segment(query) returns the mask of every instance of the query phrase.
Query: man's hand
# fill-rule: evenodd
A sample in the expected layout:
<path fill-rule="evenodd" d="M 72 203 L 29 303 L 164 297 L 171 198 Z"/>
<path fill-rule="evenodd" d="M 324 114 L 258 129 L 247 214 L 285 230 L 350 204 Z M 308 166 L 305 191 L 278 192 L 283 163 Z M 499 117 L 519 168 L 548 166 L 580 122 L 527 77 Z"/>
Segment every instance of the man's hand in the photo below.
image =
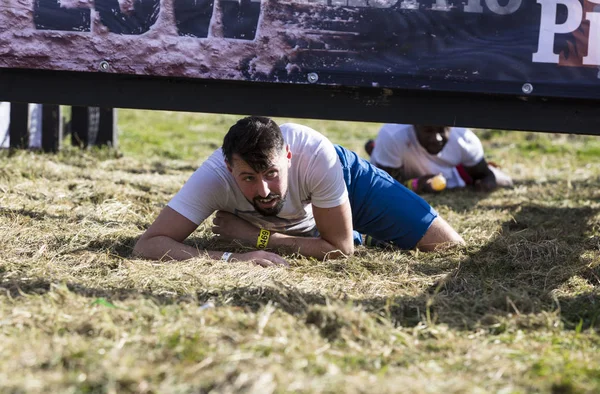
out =
<path fill-rule="evenodd" d="M 197 225 L 167 206 L 163 210 L 153 224 L 140 238 L 134 247 L 134 255 L 159 260 L 185 260 L 196 257 L 209 257 L 215 260 L 220 260 L 223 255 L 222 251 L 201 250 L 193 246 L 182 244 L 183 240 L 196 229 Z M 234 253 L 229 258 L 229 262 L 244 261 L 251 262 L 262 267 L 281 266 L 289 266 L 287 261 L 275 253 L 260 250 L 246 253 Z M 249 234 L 253 230 L 255 234 L 251 236 L 252 244 L 256 242 L 258 230 L 248 222 L 233 215 L 223 212 L 219 212 L 215 221 L 221 224 L 216 228 L 237 230 L 232 235 L 236 237 L 245 231 Z M 218 229 L 215 233 L 219 233 Z"/>
<path fill-rule="evenodd" d="M 480 192 L 490 192 L 496 189 L 498 185 L 497 184 L 495 177 L 493 173 L 489 173 L 491 174 L 481 179 L 476 179 L 473 184 L 474 190 Z"/>
<path fill-rule="evenodd" d="M 513 182 L 511 178 L 505 173 L 498 168 L 495 164 L 493 166 L 490 162 L 487 167 L 488 171 L 484 177 L 478 179 L 474 178 L 475 179 L 473 187 L 477 191 L 486 192 L 490 192 L 494 190 L 499 187 L 509 188 L 513 188 Z"/>
<path fill-rule="evenodd" d="M 472 167 L 465 167 L 465 169 L 474 181 L 473 186 L 474 190 L 482 192 L 490 192 L 499 187 L 512 187 L 513 185 L 512 179 L 506 174 L 494 165 L 489 165 L 483 158 L 478 164 Z"/>
<path fill-rule="evenodd" d="M 255 245 L 260 230 L 249 222 L 234 215 L 228 212 L 221 211 L 217 211 L 216 215 L 213 221 L 213 225 L 212 230 L 214 234 L 218 234 L 223 240 L 236 240 L 245 241 Z M 274 253 L 260 250 L 244 253 L 235 253 L 231 255 L 229 261 L 234 262 L 239 261 L 250 262 L 263 267 L 285 266 L 288 267 L 289 263 L 280 256 Z"/>
<path fill-rule="evenodd" d="M 255 264 L 263 267 L 267 267 L 282 266 L 289 267 L 289 263 L 284 259 L 280 256 L 274 253 L 260 250 L 240 254 L 236 253 L 232 254 L 229 260 L 231 262 L 240 261 L 244 261 L 251 262 Z"/>
<path fill-rule="evenodd" d="M 222 211 L 217 211 L 215 218 L 213 220 L 213 225 L 212 229 L 213 233 L 220 236 L 220 238 L 227 241 L 236 240 L 244 241 L 253 244 L 255 244 L 259 234 L 260 229 L 254 226 L 254 225 L 243 219 L 238 217 L 231 213 Z"/>
<path fill-rule="evenodd" d="M 423 192 L 424 193 L 436 193 L 440 191 L 433 188 L 432 181 L 438 174 L 436 175 L 427 175 L 419 177 L 417 182 L 418 184 L 417 189 L 415 192 L 419 193 Z"/>
<path fill-rule="evenodd" d="M 284 248 L 292 253 L 299 253 L 303 255 L 320 259 L 329 258 L 337 258 L 350 255 L 354 252 L 351 211 L 349 200 L 339 206 L 331 208 L 320 208 L 313 206 L 313 213 L 320 236 L 314 237 L 294 236 L 276 232 L 272 232 L 268 244 L 270 248 Z M 259 237 L 260 229 L 247 221 L 227 212 L 218 211 L 213 222 L 212 232 L 219 235 L 223 240 L 238 240 L 250 245 L 255 246 Z M 279 256 L 263 251 L 257 251 L 247 254 L 257 259 L 259 265 L 268 266 L 272 263 L 279 264 L 283 261 Z M 263 256 L 267 256 L 266 261 Z"/>

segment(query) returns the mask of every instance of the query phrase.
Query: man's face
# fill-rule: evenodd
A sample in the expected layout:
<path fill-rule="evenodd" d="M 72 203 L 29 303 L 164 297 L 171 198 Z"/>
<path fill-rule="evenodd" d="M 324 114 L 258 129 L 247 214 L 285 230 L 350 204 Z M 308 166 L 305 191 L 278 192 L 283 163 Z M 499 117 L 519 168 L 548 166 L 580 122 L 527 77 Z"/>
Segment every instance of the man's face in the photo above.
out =
<path fill-rule="evenodd" d="M 419 142 L 429 154 L 436 155 L 441 151 L 448 141 L 450 128 L 448 127 L 421 125 L 415 125 L 416 136 Z"/>
<path fill-rule="evenodd" d="M 288 170 L 291 164 L 291 153 L 287 145 L 283 151 L 274 154 L 269 168 L 262 172 L 257 172 L 236 154 L 233 154 L 232 163 L 226 163 L 228 169 L 232 174 L 238 186 L 245 197 L 254 207 L 256 211 L 265 216 L 277 216 L 283 207 L 287 193 L 288 185 Z"/>

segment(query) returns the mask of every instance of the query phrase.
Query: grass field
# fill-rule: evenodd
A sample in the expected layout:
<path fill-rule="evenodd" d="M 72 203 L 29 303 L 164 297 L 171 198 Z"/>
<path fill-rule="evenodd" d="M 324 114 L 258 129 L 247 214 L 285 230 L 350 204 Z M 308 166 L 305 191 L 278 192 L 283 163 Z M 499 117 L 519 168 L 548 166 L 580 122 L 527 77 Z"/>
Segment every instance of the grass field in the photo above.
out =
<path fill-rule="evenodd" d="M 323 262 L 289 255 L 290 268 L 265 269 L 244 263 L 234 264 L 197 259 L 172 264 L 135 259 L 130 254 L 135 241 L 195 169 L 219 145 L 226 130 L 239 117 L 229 116 L 123 110 L 119 112 L 120 150 L 65 150 L 56 156 L 30 152 L 0 153 L 0 360 L 0 393 L 206 393 L 210 392 L 405 393 L 600 393 L 600 137 L 478 130 L 489 157 L 515 178 L 516 188 L 488 194 L 459 191 L 426 197 L 469 243 L 464 249 L 432 254 L 363 248 L 349 259 Z M 365 139 L 375 136 L 380 124 L 303 120 L 338 143 L 361 152 Z M 188 242 L 229 251 L 233 246 L 215 243 L 207 226 L 201 226 Z"/>

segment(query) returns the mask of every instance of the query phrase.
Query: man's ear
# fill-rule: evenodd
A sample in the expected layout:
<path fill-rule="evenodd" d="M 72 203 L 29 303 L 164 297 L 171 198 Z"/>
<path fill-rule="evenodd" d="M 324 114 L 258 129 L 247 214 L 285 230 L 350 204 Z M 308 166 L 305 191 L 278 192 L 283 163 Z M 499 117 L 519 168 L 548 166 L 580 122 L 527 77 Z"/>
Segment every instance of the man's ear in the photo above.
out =
<path fill-rule="evenodd" d="M 228 161 L 225 158 L 225 163 L 228 171 L 231 173 L 233 172 L 233 170 Z"/>

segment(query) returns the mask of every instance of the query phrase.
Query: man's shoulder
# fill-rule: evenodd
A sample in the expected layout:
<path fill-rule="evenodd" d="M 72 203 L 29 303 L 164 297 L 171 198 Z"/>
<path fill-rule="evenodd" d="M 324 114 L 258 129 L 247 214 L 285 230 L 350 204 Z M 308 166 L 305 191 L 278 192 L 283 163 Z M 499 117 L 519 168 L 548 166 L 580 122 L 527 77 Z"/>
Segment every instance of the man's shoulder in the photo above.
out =
<path fill-rule="evenodd" d="M 225 158 L 223 153 L 222 148 L 219 148 L 213 152 L 202 164 L 201 167 L 203 166 L 218 167 L 226 168 L 225 162 Z"/>
<path fill-rule="evenodd" d="M 465 136 L 475 136 L 475 138 L 477 138 L 474 133 L 470 128 L 458 127 L 451 127 L 451 135 L 453 135 L 459 138 L 461 138 Z"/>
<path fill-rule="evenodd" d="M 318 137 L 327 138 L 319 132 L 312 128 L 308 126 L 296 123 L 284 123 L 279 126 L 284 136 L 288 135 L 297 134 L 301 134 Z"/>
<path fill-rule="evenodd" d="M 202 179 L 203 182 L 209 182 L 214 186 L 218 184 L 225 185 L 232 178 L 225 163 L 225 158 L 220 147 L 204 161 L 194 173 L 193 176 L 197 179 Z"/>
<path fill-rule="evenodd" d="M 295 123 L 285 123 L 280 126 L 285 142 L 290 145 L 293 153 L 298 150 L 302 151 L 306 149 L 311 150 L 316 149 L 320 146 L 332 144 L 328 138 L 319 132 L 307 126 Z"/>
<path fill-rule="evenodd" d="M 403 149 L 405 146 L 410 147 L 415 139 L 414 129 L 412 125 L 402 124 L 384 124 L 380 129 L 376 143 L 394 146 L 398 149 Z"/>
<path fill-rule="evenodd" d="M 380 131 L 391 133 L 395 133 L 406 134 L 410 132 L 414 129 L 413 125 L 407 124 L 386 123 L 382 125 Z"/>
<path fill-rule="evenodd" d="M 469 145 L 474 143 L 476 144 L 480 144 L 480 141 L 476 134 L 469 128 L 453 127 L 452 126 L 450 134 L 450 139 L 455 141 L 462 145 L 465 144 Z"/>
<path fill-rule="evenodd" d="M 472 166 L 477 164 L 483 157 L 484 153 L 482 143 L 472 130 L 465 128 L 456 128 L 452 130 L 450 140 L 448 144 L 450 150 L 456 152 L 457 155 L 460 155 L 462 164 L 466 166 Z"/>

